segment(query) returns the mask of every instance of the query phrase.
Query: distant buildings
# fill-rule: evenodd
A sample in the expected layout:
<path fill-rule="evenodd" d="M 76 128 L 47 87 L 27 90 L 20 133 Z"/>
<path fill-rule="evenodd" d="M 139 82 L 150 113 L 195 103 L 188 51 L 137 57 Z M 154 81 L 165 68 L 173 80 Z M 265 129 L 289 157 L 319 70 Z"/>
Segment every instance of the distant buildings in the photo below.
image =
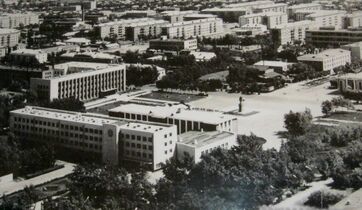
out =
<path fill-rule="evenodd" d="M 294 64 L 292 63 L 291 63 L 280 61 L 274 61 L 262 60 L 258 62 L 252 65 L 255 66 L 264 66 L 272 69 L 276 72 L 281 73 L 288 71 L 290 66 Z"/>
<path fill-rule="evenodd" d="M 296 13 L 296 20 L 298 21 L 305 20 L 309 20 L 313 21 L 316 27 L 333 27 L 337 29 L 340 29 L 344 27 L 344 23 L 343 21 L 346 14 L 346 11 L 340 10 L 301 10 Z"/>
<path fill-rule="evenodd" d="M 59 57 L 62 62 L 78 61 L 79 62 L 87 62 L 106 63 L 112 63 L 116 64 L 122 62 L 122 58 L 119 56 L 117 56 L 105 53 L 97 52 L 69 52 L 63 54 Z"/>
<path fill-rule="evenodd" d="M 187 11 L 166 11 L 159 13 L 162 15 L 163 19 L 169 21 L 171 23 L 181 22 L 184 21 L 184 17 L 191 14 L 195 14 L 196 12 L 197 11 L 189 10 Z"/>
<path fill-rule="evenodd" d="M 223 22 L 221 19 L 217 18 L 205 18 L 207 19 L 202 19 L 172 23 L 162 26 L 162 35 L 167 35 L 169 39 L 179 38 L 183 38 L 187 39 L 193 37 L 203 36 L 208 37 L 219 35 L 224 32 L 223 26 Z"/>
<path fill-rule="evenodd" d="M 0 15 L 0 28 L 16 28 L 20 26 L 25 26 L 33 24 L 39 24 L 39 19 L 37 14 L 33 13 L 6 13 Z"/>
<path fill-rule="evenodd" d="M 151 106 L 135 104 L 126 104 L 116 108 L 109 110 L 109 115 L 111 116 L 142 121 L 159 122 L 159 123 L 172 124 L 176 125 L 178 129 L 178 133 L 184 133 L 190 131 L 225 131 L 230 132 L 237 133 L 237 118 L 230 116 L 217 112 L 213 112 L 198 110 L 194 110 L 186 109 L 182 107 L 178 106 L 167 107 L 159 106 Z"/>
<path fill-rule="evenodd" d="M 274 28 L 279 25 L 282 25 L 288 23 L 288 18 L 286 13 L 278 12 L 268 12 L 266 13 L 257 13 L 240 16 L 239 21 L 239 26 L 242 27 L 245 25 L 250 24 L 248 25 L 262 24 L 267 26 L 267 28 Z"/>
<path fill-rule="evenodd" d="M 68 45 L 71 45 L 86 46 L 90 45 L 91 41 L 89 39 L 85 38 L 80 38 L 76 37 L 78 38 L 71 38 L 67 40 L 63 41 Z"/>
<path fill-rule="evenodd" d="M 315 3 L 307 3 L 303 4 L 299 4 L 293 5 L 288 7 L 287 11 L 289 18 L 294 19 L 296 18 L 295 15 L 298 11 L 303 10 L 307 10 L 312 11 L 321 10 L 322 8 L 323 7 L 319 4 Z"/>
<path fill-rule="evenodd" d="M 328 71 L 332 72 L 335 68 L 346 65 L 347 63 L 351 63 L 351 52 L 347 50 L 339 49 L 329 49 L 316 54 L 309 54 L 297 57 L 298 61 L 305 63 L 312 66 L 318 71 Z"/>
<path fill-rule="evenodd" d="M 197 43 L 197 39 L 184 39 L 186 40 L 180 39 L 156 39 L 154 40 L 150 40 L 149 45 L 151 46 L 148 48 L 152 49 L 164 51 L 180 51 L 184 50 L 191 51 L 195 50 L 198 48 Z"/>
<path fill-rule="evenodd" d="M 28 64 L 26 65 L 33 64 L 42 64 L 46 62 L 47 62 L 47 53 L 40 50 L 24 49 L 18 49 L 20 50 L 13 51 L 10 53 L 11 61 L 12 62 L 15 64 Z"/>
<path fill-rule="evenodd" d="M 224 149 L 229 149 L 233 146 L 237 145 L 236 134 L 234 133 L 222 131 L 205 132 L 193 131 L 189 131 L 178 136 L 178 141 L 176 145 L 177 154 L 177 158 L 181 160 L 185 158 L 185 156 L 191 157 L 195 163 L 201 161 L 201 156 L 206 155 L 219 148 Z"/>
<path fill-rule="evenodd" d="M 152 21 L 147 21 L 129 24 L 126 28 L 125 26 L 125 32 L 126 40 L 135 41 L 147 39 L 156 38 L 160 36 L 161 34 L 161 28 L 169 23 L 168 21 L 162 20 L 150 20 Z"/>
<path fill-rule="evenodd" d="M 0 28 L 0 58 L 5 56 L 6 54 L 15 49 L 19 42 L 20 35 L 20 31 L 13 29 L 4 29 Z"/>
<path fill-rule="evenodd" d="M 78 62 L 70 62 L 61 64 L 55 65 L 54 70 L 49 71 L 48 75 L 42 78 L 32 78 L 30 81 L 30 90 L 40 98 L 49 100 L 73 97 L 77 98 L 82 101 L 94 99 L 108 94 L 126 90 L 126 69 L 125 65 L 96 63 Z"/>
<path fill-rule="evenodd" d="M 105 116 L 50 109 L 38 107 L 26 107 L 22 109 L 12 111 L 10 119 L 10 128 L 16 136 L 31 141 L 46 143 L 52 143 L 57 147 L 71 150 L 84 152 L 108 164 L 117 165 L 125 161 L 147 166 L 149 169 L 154 170 L 160 169 L 162 163 L 174 156 L 176 148 L 177 136 L 176 126 L 146 122 L 137 122 L 126 120 L 122 120 Z"/>

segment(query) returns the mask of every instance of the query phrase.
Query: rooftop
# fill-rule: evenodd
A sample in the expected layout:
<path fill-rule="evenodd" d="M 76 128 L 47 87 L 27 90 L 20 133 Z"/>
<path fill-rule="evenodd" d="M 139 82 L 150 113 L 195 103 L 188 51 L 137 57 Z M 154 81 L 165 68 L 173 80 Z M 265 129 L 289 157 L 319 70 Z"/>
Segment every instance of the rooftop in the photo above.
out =
<path fill-rule="evenodd" d="M 221 19 L 216 17 L 212 17 L 208 18 L 200 19 L 195 20 L 183 21 L 182 22 L 170 23 L 164 26 L 165 27 L 174 27 L 186 25 L 189 25 L 197 23 L 206 22 L 221 21 Z"/>
<path fill-rule="evenodd" d="M 252 17 L 267 16 L 273 16 L 286 15 L 286 13 L 280 12 L 267 12 L 263 13 L 255 13 L 247 14 L 240 17 Z"/>
<path fill-rule="evenodd" d="M 313 18 L 317 17 L 326 16 L 333 15 L 342 14 L 346 14 L 346 11 L 338 10 L 316 10 L 311 14 L 307 16 Z M 308 11 L 310 11 L 309 9 Z"/>
<path fill-rule="evenodd" d="M 138 22 L 151 21 L 156 19 L 148 18 L 135 18 L 133 19 L 123 19 L 116 21 L 109 22 L 105 23 L 98 24 L 98 26 L 110 26 L 120 24 L 128 24 Z"/>
<path fill-rule="evenodd" d="M 179 135 L 179 143 L 180 143 L 192 146 L 196 148 L 199 148 L 209 144 L 223 140 L 226 138 L 231 137 L 236 135 L 230 132 L 220 131 L 208 132 L 190 131 Z"/>
<path fill-rule="evenodd" d="M 11 54 L 15 54 L 30 55 L 35 55 L 43 54 L 47 53 L 42 51 L 42 50 L 25 49 L 20 49 L 18 50 L 12 51 Z"/>
<path fill-rule="evenodd" d="M 288 7 L 288 9 L 299 9 L 307 7 L 316 6 L 321 6 L 320 4 L 314 3 L 306 3 L 304 4 L 299 4 L 293 5 Z"/>
<path fill-rule="evenodd" d="M 291 63 L 280 61 L 273 61 L 264 60 L 260 61 L 256 63 L 252 64 L 255 65 L 269 66 L 284 67 L 290 65 L 291 65 Z"/>
<path fill-rule="evenodd" d="M 350 53 L 350 51 L 341 49 L 330 49 L 323 51 L 317 54 L 308 54 L 301 56 L 298 57 L 298 60 L 318 61 L 323 61 L 323 59 L 330 57 L 332 57 L 341 56 L 341 55 L 346 53 Z"/>
<path fill-rule="evenodd" d="M 258 9 L 262 9 L 267 8 L 274 7 L 287 6 L 287 4 L 283 3 L 275 3 L 277 4 L 263 5 L 257 6 Z"/>
<path fill-rule="evenodd" d="M 187 10 L 185 11 L 167 11 L 161 12 L 161 15 L 168 16 L 179 15 L 192 14 L 197 12 L 193 10 Z"/>
<path fill-rule="evenodd" d="M 280 25 L 276 26 L 275 28 L 279 29 L 292 27 L 303 26 L 312 26 L 310 25 L 314 22 L 310 20 L 302 20 L 304 21 L 290 22 Z"/>
<path fill-rule="evenodd" d="M 234 119 L 232 116 L 225 115 L 219 112 L 211 112 L 198 110 L 186 109 L 182 106 L 178 105 L 174 106 L 151 106 L 136 104 L 125 104 L 127 105 L 122 105 L 116 108 L 109 110 L 111 112 L 118 113 L 116 112 L 130 113 L 151 116 L 157 118 L 173 118 L 182 120 L 195 121 L 216 125 L 226 121 Z"/>
<path fill-rule="evenodd" d="M 41 117 L 47 119 L 52 119 L 65 121 L 70 122 L 76 122 L 90 125 L 94 125 L 101 126 L 104 124 L 112 124 L 120 126 L 125 129 L 148 131 L 154 132 L 162 129 L 162 127 L 170 127 L 173 125 L 167 125 L 155 123 L 143 122 L 138 122 L 130 120 L 120 120 L 119 118 L 109 117 L 105 115 L 85 113 L 75 112 L 60 110 L 46 108 L 40 107 L 27 106 L 27 107 L 17 110 L 11 111 L 11 113 L 37 117 Z"/>

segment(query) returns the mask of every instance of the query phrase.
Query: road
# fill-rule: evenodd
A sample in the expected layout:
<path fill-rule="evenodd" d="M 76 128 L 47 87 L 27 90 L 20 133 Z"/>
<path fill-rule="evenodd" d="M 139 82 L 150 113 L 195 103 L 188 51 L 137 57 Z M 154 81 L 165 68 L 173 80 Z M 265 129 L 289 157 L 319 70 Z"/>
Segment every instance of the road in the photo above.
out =
<path fill-rule="evenodd" d="M 74 167 L 75 169 L 75 164 L 69 163 L 62 161 L 57 161 L 56 163 L 57 165 L 64 164 L 64 168 L 59 169 L 39 176 L 29 179 L 17 181 L 9 182 L 11 183 L 2 184 L 0 187 L 0 195 L 7 195 L 19 191 L 23 189 L 27 186 L 33 185 L 34 186 L 40 185 L 56 179 L 61 178 L 70 174 L 73 173 Z"/>

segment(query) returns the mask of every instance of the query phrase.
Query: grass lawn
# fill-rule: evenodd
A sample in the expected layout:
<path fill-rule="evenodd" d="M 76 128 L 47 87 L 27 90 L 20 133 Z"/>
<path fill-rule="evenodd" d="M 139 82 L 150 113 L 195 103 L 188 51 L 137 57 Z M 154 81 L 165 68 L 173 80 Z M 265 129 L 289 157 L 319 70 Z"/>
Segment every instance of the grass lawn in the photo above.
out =
<path fill-rule="evenodd" d="M 332 113 L 331 116 L 327 117 L 330 119 L 340 120 L 353 121 L 362 122 L 362 112 L 335 112 L 337 113 Z"/>
<path fill-rule="evenodd" d="M 190 94 L 184 94 L 174 93 L 164 92 L 154 91 L 154 92 L 144 95 L 140 96 L 140 98 L 145 98 L 161 100 L 179 102 L 183 101 L 186 103 L 204 98 L 207 96 L 201 96 Z"/>

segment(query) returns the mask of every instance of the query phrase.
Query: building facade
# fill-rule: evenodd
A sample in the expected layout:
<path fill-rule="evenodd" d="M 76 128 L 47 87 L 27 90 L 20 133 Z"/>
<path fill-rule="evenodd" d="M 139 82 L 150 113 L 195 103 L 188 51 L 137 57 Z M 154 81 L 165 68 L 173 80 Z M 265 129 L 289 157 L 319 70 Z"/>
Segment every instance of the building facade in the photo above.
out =
<path fill-rule="evenodd" d="M 362 11 L 357 11 L 350 13 L 345 16 L 344 21 L 344 28 L 357 28 L 362 26 Z"/>
<path fill-rule="evenodd" d="M 347 63 L 351 63 L 351 52 L 347 50 L 339 49 L 329 49 L 316 54 L 309 54 L 297 57 L 298 61 L 305 63 L 312 66 L 318 71 L 328 71 L 332 73 L 335 68 L 346 65 Z"/>
<path fill-rule="evenodd" d="M 239 26 L 241 27 L 248 24 L 253 25 L 257 24 L 261 24 L 265 25 L 269 28 L 274 28 L 279 25 L 282 25 L 288 23 L 288 18 L 286 13 L 276 12 L 269 12 L 267 13 L 257 13 L 240 16 L 239 21 Z"/>
<path fill-rule="evenodd" d="M 40 50 L 24 49 L 21 49 L 13 51 L 10 53 L 11 61 L 16 64 L 29 64 L 31 63 L 36 64 L 42 64 L 46 62 L 47 62 L 47 53 Z"/>
<path fill-rule="evenodd" d="M 5 56 L 6 54 L 15 49 L 18 44 L 19 44 L 20 32 L 20 31 L 13 29 L 4 29 L 0 28 L 0 58 Z"/>
<path fill-rule="evenodd" d="M 16 28 L 22 25 L 23 26 L 25 26 L 33 24 L 39 24 L 39 18 L 37 14 L 33 13 L 6 13 L 0 15 L 0 28 Z"/>
<path fill-rule="evenodd" d="M 312 11 L 321 10 L 322 8 L 323 7 L 319 4 L 317 3 L 307 3 L 303 4 L 298 4 L 290 6 L 287 9 L 288 17 L 292 19 L 296 19 L 295 18 L 296 11 L 297 12 L 301 10 L 307 10 Z"/>
<path fill-rule="evenodd" d="M 362 94 L 362 74 L 360 73 L 347 73 L 349 74 L 342 75 L 337 77 L 336 79 L 338 88 L 341 93 L 345 93 Z"/>
<path fill-rule="evenodd" d="M 307 31 L 306 32 L 306 42 L 315 46 L 320 47 L 328 47 L 332 46 L 335 47 L 339 47 L 342 45 L 344 45 L 356 42 L 362 41 L 362 30 L 360 29 L 342 29 L 336 30 L 332 28 L 322 28 L 318 29 L 311 29 Z"/>
<path fill-rule="evenodd" d="M 45 143 L 51 143 L 58 147 L 88 153 L 100 159 L 104 163 L 115 165 L 122 164 L 123 161 L 135 162 L 142 165 L 146 165 L 152 170 L 160 169 L 162 163 L 174 156 L 176 147 L 177 137 L 176 126 L 153 123 L 128 121 L 105 116 L 50 109 L 39 107 L 26 107 L 22 109 L 12 111 L 10 119 L 10 128 L 16 136 L 29 141 L 39 141 Z"/>
<path fill-rule="evenodd" d="M 218 112 L 212 112 L 197 110 L 193 110 L 185 109 L 185 107 L 175 106 L 168 107 L 156 106 L 151 106 L 136 104 L 128 104 L 109 110 L 109 116 L 117 117 L 125 119 L 129 119 L 162 123 L 176 125 L 178 128 L 178 133 L 184 133 L 188 131 L 225 131 L 230 132 L 237 133 L 237 118 L 231 117 Z"/>
<path fill-rule="evenodd" d="M 310 29 L 310 28 L 314 28 L 314 22 L 309 20 L 305 20 L 305 21 L 292 22 L 277 26 L 271 30 L 272 35 L 273 39 L 277 41 L 279 45 L 284 45 L 289 43 L 291 44 L 295 41 L 299 41 L 304 42 L 304 41 L 306 37 L 306 31 Z"/>
<path fill-rule="evenodd" d="M 162 35 L 166 35 L 171 39 L 185 38 L 186 39 L 194 37 L 203 37 L 201 36 L 209 37 L 217 35 L 223 33 L 223 21 L 219 18 L 208 18 L 204 19 L 201 19 L 189 21 L 180 22 L 171 24 L 168 24 L 162 27 Z"/>
<path fill-rule="evenodd" d="M 149 45 L 151 46 L 148 48 L 152 49 L 166 51 L 180 51 L 184 50 L 191 51 L 195 50 L 198 48 L 197 43 L 197 39 L 188 39 L 184 40 L 180 39 L 164 39 L 166 40 L 160 39 L 156 39 L 158 40 L 150 40 Z"/>
<path fill-rule="evenodd" d="M 191 14 L 195 14 L 196 12 L 192 10 L 189 10 L 185 11 L 167 11 L 161 12 L 161 14 L 164 20 L 169 21 L 171 23 L 181 22 L 184 21 L 184 17 Z"/>
<path fill-rule="evenodd" d="M 347 50 L 351 52 L 351 59 L 354 60 L 358 60 L 362 59 L 362 42 L 358 42 L 354 43 L 346 45 L 341 46 L 341 49 Z"/>
<path fill-rule="evenodd" d="M 261 4 L 257 6 L 253 9 L 253 12 L 258 13 L 260 12 L 261 13 L 275 12 L 282 13 L 287 13 L 287 4 L 283 3 L 276 3 L 278 4 L 262 5 Z"/>
<path fill-rule="evenodd" d="M 130 24 L 126 27 L 125 28 L 125 34 L 126 40 L 134 41 L 143 40 L 147 39 L 146 40 L 159 37 L 161 34 L 161 27 L 162 27 L 168 24 L 170 22 L 163 20 L 151 20 L 153 21 L 149 21 L 134 23 Z"/>
<path fill-rule="evenodd" d="M 30 81 L 30 90 L 40 98 L 50 100 L 74 97 L 83 101 L 95 99 L 108 94 L 126 90 L 126 65 L 82 62 L 70 62 L 56 65 L 52 71 L 50 76 L 46 78 L 32 78 Z"/>

